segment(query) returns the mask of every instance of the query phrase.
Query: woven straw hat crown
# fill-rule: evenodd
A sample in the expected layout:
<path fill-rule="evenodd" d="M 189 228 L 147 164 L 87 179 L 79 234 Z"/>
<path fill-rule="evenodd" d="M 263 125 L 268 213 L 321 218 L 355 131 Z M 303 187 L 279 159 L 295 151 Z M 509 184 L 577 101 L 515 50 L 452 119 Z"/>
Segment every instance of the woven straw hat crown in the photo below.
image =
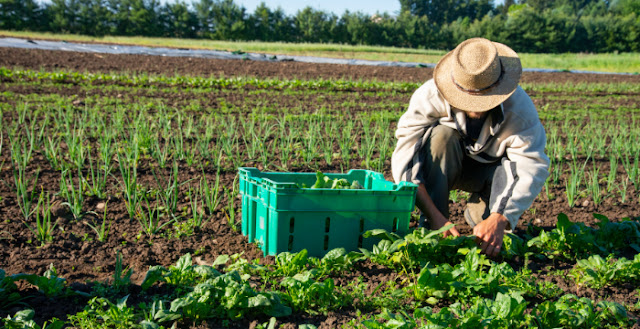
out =
<path fill-rule="evenodd" d="M 482 38 L 472 38 L 463 42 L 441 59 L 436 66 L 434 73 L 434 78 L 439 91 L 452 106 L 469 112 L 483 112 L 491 109 L 503 102 L 514 92 L 518 84 L 522 69 L 519 57 L 512 49 L 502 44 Z"/>

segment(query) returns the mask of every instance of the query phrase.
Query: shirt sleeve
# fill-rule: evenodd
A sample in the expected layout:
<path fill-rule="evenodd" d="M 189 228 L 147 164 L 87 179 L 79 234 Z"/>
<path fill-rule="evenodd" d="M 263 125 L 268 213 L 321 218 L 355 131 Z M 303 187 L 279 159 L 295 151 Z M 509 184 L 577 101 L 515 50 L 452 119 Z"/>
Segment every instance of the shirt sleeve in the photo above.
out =
<path fill-rule="evenodd" d="M 437 92 L 434 82 L 430 80 L 420 87 L 412 96 L 407 111 L 399 118 L 397 129 L 395 133 L 397 139 L 397 143 L 391 160 L 392 174 L 396 183 L 403 181 L 407 181 L 419 183 L 420 178 L 420 169 L 422 161 L 420 151 L 429 134 L 431 127 L 438 122 L 438 118 L 446 114 L 446 105 Z"/>
<path fill-rule="evenodd" d="M 546 135 L 541 122 L 536 118 L 535 122 L 529 122 L 520 126 L 520 131 L 513 132 L 506 142 L 505 156 L 502 160 L 502 164 L 497 170 L 493 179 L 490 203 L 490 211 L 500 213 L 508 219 L 511 229 L 515 228 L 523 212 L 530 207 L 536 197 L 540 193 L 548 175 L 549 159 L 545 153 Z"/>

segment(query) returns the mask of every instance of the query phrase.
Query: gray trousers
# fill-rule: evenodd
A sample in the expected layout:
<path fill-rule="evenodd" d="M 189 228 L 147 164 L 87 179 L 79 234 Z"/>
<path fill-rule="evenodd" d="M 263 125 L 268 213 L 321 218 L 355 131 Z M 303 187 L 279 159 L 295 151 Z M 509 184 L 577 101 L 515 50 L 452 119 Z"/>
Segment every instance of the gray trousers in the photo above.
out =
<path fill-rule="evenodd" d="M 491 194 L 491 186 L 496 168 L 501 165 L 501 161 L 487 164 L 476 161 L 466 155 L 462 137 L 458 131 L 446 126 L 438 125 L 433 128 L 423 150 L 427 154 L 422 169 L 422 176 L 426 190 L 437 208 L 445 217 L 449 219 L 449 191 L 456 189 L 479 194 L 488 202 Z"/>

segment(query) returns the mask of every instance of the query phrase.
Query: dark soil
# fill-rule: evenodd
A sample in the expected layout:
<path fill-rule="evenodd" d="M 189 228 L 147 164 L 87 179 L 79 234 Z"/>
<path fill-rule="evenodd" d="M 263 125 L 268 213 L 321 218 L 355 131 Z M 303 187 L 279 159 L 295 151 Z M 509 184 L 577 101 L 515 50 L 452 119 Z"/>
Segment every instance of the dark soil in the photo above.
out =
<path fill-rule="evenodd" d="M 133 269 L 132 283 L 140 284 L 149 267 L 155 265 L 170 266 L 186 253 L 191 253 L 196 263 L 211 264 L 219 255 L 241 253 L 248 259 L 259 259 L 263 263 L 273 262 L 270 257 L 264 258 L 256 245 L 247 243 L 246 238 L 231 229 L 224 211 L 218 210 L 205 216 L 209 219 L 198 232 L 179 238 L 138 236 L 139 223 L 128 218 L 124 199 L 111 195 L 107 201 L 88 197 L 83 208 L 96 213 L 86 215 L 82 221 L 76 221 L 59 199 L 55 212 L 59 230 L 51 243 L 40 247 L 20 220 L 22 216 L 12 191 L 13 174 L 6 164 L 0 171 L 0 197 L 0 267 L 10 275 L 18 273 L 43 274 L 51 263 L 55 265 L 59 276 L 67 279 L 75 290 L 90 291 L 91 283 L 110 280 L 115 268 L 115 250 L 122 253 L 126 265 Z M 309 79 L 315 78 L 418 82 L 431 78 L 432 69 L 335 65 L 286 62 L 282 63 L 162 57 L 138 55 L 120 55 L 0 48 L 0 67 L 17 67 L 34 70 L 69 70 L 85 72 L 129 72 L 170 75 L 209 76 L 244 76 Z M 640 218 L 639 192 L 630 187 L 626 204 L 622 204 L 609 197 L 596 207 L 589 199 L 581 198 L 574 207 L 568 207 L 563 188 L 555 187 L 548 192 L 554 197 L 549 201 L 544 192 L 539 195 L 530 210 L 523 215 L 514 233 L 522 234 L 530 224 L 546 229 L 555 227 L 557 214 L 566 213 L 572 221 L 595 225 L 594 212 L 602 214 L 614 221 L 627 217 Z M 525 72 L 521 81 L 533 83 L 549 82 L 566 83 L 601 82 L 640 83 L 640 75 L 619 75 Z M 39 321 L 53 317 L 64 318 L 81 310 L 84 305 L 73 300 L 51 300 L 43 297 L 32 287 L 24 285 L 22 294 L 32 296 L 28 303 L 37 310 L 36 315 Z M 627 286 L 608 288 L 598 291 L 577 288 L 555 276 L 546 276 L 544 280 L 553 280 L 567 292 L 597 300 L 610 300 L 633 306 L 637 301 L 636 287 Z M 297 324 L 310 323 L 322 328 L 336 328 L 357 316 L 354 309 L 344 309 L 325 316 L 295 315 L 278 321 L 285 328 L 297 328 Z M 79 100 L 92 95 L 79 87 L 15 86 L 0 82 L 0 92 L 10 91 L 17 94 L 56 94 Z M 354 268 L 353 272 L 339 279 L 347 282 L 360 278 L 374 286 L 382 282 L 398 280 L 396 273 L 386 271 L 373 264 L 366 263 Z M 90 92 L 124 99 L 145 96 L 165 99 L 167 104 L 178 107 L 191 101 L 189 91 L 179 95 L 157 91 L 153 95 L 127 94 L 117 90 L 99 88 Z M 60 176 L 40 153 L 35 155 L 30 168 L 42 168 L 38 181 L 39 185 L 58 187 Z M 221 96 L 229 103 L 260 102 L 259 97 L 243 89 L 236 92 L 215 95 L 205 107 L 214 107 Z M 106 216 L 114 221 L 109 236 L 104 242 L 95 241 L 95 234 L 84 221 L 96 223 L 104 213 L 106 204 Z M 451 215 L 463 234 L 471 234 L 462 217 L 465 200 L 451 206 Z M 368 106 L 376 103 L 376 96 L 364 97 L 357 92 L 339 96 L 337 103 L 354 98 L 362 98 L 364 102 L 352 111 L 366 111 Z M 269 320 L 261 318 L 230 323 L 233 328 L 253 328 Z M 639 107 L 640 94 L 632 94 L 617 102 L 615 106 Z M 179 181 L 187 181 L 196 175 L 195 169 L 181 164 Z M 140 170 L 141 180 L 154 180 L 149 166 L 143 163 Z M 540 269 L 558 269 L 557 264 L 533 261 L 530 267 Z M 236 172 L 222 172 L 222 185 L 231 186 Z M 221 328 L 222 324 L 210 320 L 193 328 Z M 545 104 L 552 94 L 533 95 L 537 105 Z M 10 158 L 10 151 L 5 147 L 0 156 L 0 164 Z M 337 171 L 339 167 L 325 164 L 319 169 L 326 172 Z M 410 94 L 396 95 L 400 104 L 407 104 Z M 22 308 L 18 306 L 0 312 L 2 318 Z M 223 205 L 233 202 L 238 210 L 242 207 L 240 200 L 224 200 Z M 294 95 L 282 102 L 301 102 Z M 383 174 L 391 179 L 388 164 Z M 189 207 L 188 201 L 182 200 L 179 207 Z M 351 168 L 361 167 L 359 162 L 351 162 Z M 109 184 L 117 185 L 113 177 Z M 241 225 L 238 216 L 235 224 Z M 0 102 L 6 102 L 1 94 Z"/>

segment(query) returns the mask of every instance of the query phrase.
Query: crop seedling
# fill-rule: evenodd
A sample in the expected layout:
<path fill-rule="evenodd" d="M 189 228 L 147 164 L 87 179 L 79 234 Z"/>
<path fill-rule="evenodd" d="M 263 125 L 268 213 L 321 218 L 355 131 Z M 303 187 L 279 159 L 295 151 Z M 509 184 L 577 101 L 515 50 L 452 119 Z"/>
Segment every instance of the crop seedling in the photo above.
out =
<path fill-rule="evenodd" d="M 179 166 L 178 161 L 173 161 L 172 170 L 167 180 L 152 167 L 151 171 L 158 186 L 158 190 L 156 194 L 164 206 L 163 210 L 172 215 L 177 212 L 177 206 L 179 198 L 180 187 L 185 184 L 191 181 L 191 179 L 180 183 L 178 182 Z"/>
<path fill-rule="evenodd" d="M 201 228 L 203 224 L 204 217 L 199 208 L 198 203 L 198 199 L 203 199 L 199 192 L 194 190 L 190 188 L 187 196 L 190 201 L 191 218 L 189 218 L 189 221 L 193 227 Z"/>
<path fill-rule="evenodd" d="M 146 193 L 142 194 L 142 199 L 146 204 L 138 203 L 138 208 L 136 211 L 135 217 L 141 225 L 142 231 L 146 234 L 151 237 L 155 235 L 159 232 L 166 226 L 171 224 L 176 221 L 176 217 L 171 214 L 171 218 L 163 223 L 160 222 L 164 216 L 161 211 L 156 201 L 155 203 L 149 203 L 148 197 Z"/>
<path fill-rule="evenodd" d="M 140 198 L 138 191 L 137 180 L 137 162 L 136 164 L 137 155 L 133 153 L 133 159 L 130 158 L 118 151 L 118 162 L 122 180 L 121 185 L 125 199 L 125 204 L 130 218 L 136 218 L 136 213 L 138 210 Z"/>
<path fill-rule="evenodd" d="M 6 318 L 0 320 L 0 324 L 2 324 L 3 328 L 10 329 L 26 328 L 35 329 L 62 329 L 66 323 L 56 318 L 53 318 L 44 322 L 41 326 L 36 323 L 33 319 L 35 315 L 35 311 L 31 309 L 25 309 L 16 313 L 13 317 L 9 316 Z"/>
<path fill-rule="evenodd" d="M 53 232 L 58 223 L 52 221 L 51 206 L 51 201 L 48 192 L 45 197 L 45 192 L 41 191 L 33 213 L 35 213 L 35 228 L 25 221 L 23 221 L 24 225 L 33 233 L 37 240 L 43 245 L 52 241 L 53 239 Z"/>
<path fill-rule="evenodd" d="M 236 209 L 234 203 L 239 193 L 239 189 L 236 189 L 238 176 L 236 175 L 232 184 L 232 188 L 223 187 L 225 195 L 227 199 L 228 206 L 226 207 L 226 211 L 225 213 L 228 223 L 235 233 L 237 231 L 236 218 Z"/>
<path fill-rule="evenodd" d="M 82 185 L 81 171 L 79 169 L 78 180 L 78 186 L 74 182 L 74 178 L 69 169 L 66 169 L 61 172 L 60 187 L 60 195 L 68 201 L 62 203 L 68 206 L 71 212 L 76 220 L 80 219 L 83 215 L 82 209 L 84 201 L 84 195 Z"/>
<path fill-rule="evenodd" d="M 208 181 L 203 167 L 202 170 L 203 174 L 200 180 L 200 193 L 202 194 L 206 208 L 209 214 L 213 214 L 213 213 L 218 207 L 221 201 L 220 194 L 220 169 L 219 165 L 216 174 L 215 180 L 212 184 Z"/>
<path fill-rule="evenodd" d="M 38 290 L 43 293 L 46 297 L 50 298 L 60 296 L 71 293 L 66 285 L 66 279 L 58 277 L 57 272 L 52 262 L 49 267 L 42 276 L 40 276 L 33 274 L 17 274 L 12 276 L 13 281 L 21 280 L 25 280 L 31 284 L 38 287 Z"/>
<path fill-rule="evenodd" d="M 65 327 L 105 328 L 202 326 L 201 321 L 234 327 L 233 319 L 254 318 L 257 327 L 276 327 L 276 317 L 304 313 L 342 312 L 341 307 L 356 313 L 347 326 L 371 328 L 530 328 L 607 328 L 632 327 L 638 311 L 635 298 L 622 298 L 639 283 L 638 259 L 624 259 L 640 250 L 640 226 L 635 219 L 597 217 L 593 226 L 570 222 L 567 218 L 586 209 L 574 206 L 585 197 L 603 211 L 609 211 L 608 199 L 615 194 L 623 210 L 638 199 L 635 166 L 640 132 L 636 110 L 628 103 L 639 90 L 637 84 L 617 83 L 532 83 L 525 86 L 542 105 L 539 112 L 548 133 L 547 153 L 551 159 L 550 176 L 545 185 L 546 201 L 568 190 L 574 209 L 560 217 L 552 230 L 531 225 L 525 234 L 505 235 L 501 255 L 493 260 L 478 254 L 473 236 L 443 238 L 440 232 L 417 229 L 403 236 L 381 230 L 363 232 L 362 239 L 378 239 L 372 249 L 348 253 L 339 247 L 318 260 L 304 252 L 279 254 L 265 265 L 240 253 L 219 256 L 211 265 L 200 265 L 215 248 L 183 245 L 193 252 L 168 268 L 153 266 L 148 271 L 135 302 L 123 298 L 131 289 L 129 272 L 118 253 L 111 279 L 93 285 L 93 299 L 69 297 L 72 292 L 57 275 L 29 276 L 51 302 L 69 302 L 86 311 L 66 315 Z M 390 154 L 394 147 L 393 128 L 406 107 L 407 95 L 421 84 L 313 79 L 212 78 L 111 73 L 47 72 L 0 67 L 0 74 L 7 90 L 1 93 L 0 163 L 9 160 L 14 178 L 0 202 L 34 229 L 33 243 L 24 243 L 24 248 L 36 248 L 45 243 L 35 237 L 53 192 L 39 187 L 40 182 L 50 182 L 56 170 L 66 178 L 67 192 L 74 189 L 92 204 L 104 201 L 112 189 L 115 194 L 102 214 L 83 218 L 97 237 L 85 232 L 64 243 L 100 246 L 99 240 L 107 241 L 111 225 L 122 218 L 119 209 L 131 215 L 118 225 L 138 225 L 139 213 L 157 221 L 145 226 L 158 231 L 152 239 L 132 241 L 126 233 L 119 233 L 117 244 L 144 248 L 176 236 L 161 227 L 168 220 L 178 230 L 222 210 L 233 227 L 238 216 L 236 182 L 224 188 L 219 185 L 239 166 L 249 163 L 282 171 L 308 172 L 328 163 L 344 172 L 354 166 L 369 167 L 388 175 Z M 17 322 L 20 303 L 31 304 L 13 282 L 27 276 L 0 274 L 0 308 L 14 310 L 0 321 L 0 326 L 31 326 L 30 321 Z M 560 274 L 582 289 L 595 289 L 594 301 L 567 295 L 553 280 Z M 16 226 L 14 218 L 5 218 L 0 229 L 3 241 L 10 248 L 21 239 L 10 228 Z M 620 304 L 598 302 L 609 289 L 620 292 L 605 299 L 630 301 L 629 315 Z M 321 178 L 322 188 L 349 188 L 353 182 Z M 79 106 L 59 91 L 84 93 L 86 106 Z M 541 204 L 525 216 L 542 219 L 550 213 Z M 12 90 L 42 89 L 43 94 L 23 94 Z M 576 264 L 568 270 L 554 267 L 560 263 Z M 51 216 L 52 233 L 62 228 Z M 50 314 L 36 314 L 39 326 Z M 460 201 L 465 195 L 451 194 L 451 200 Z M 195 186 L 182 186 L 192 179 L 199 179 Z M 94 270 L 105 275 L 105 269 L 95 265 Z M 361 271 L 377 275 L 355 277 Z M 204 256 L 192 263 L 191 255 Z M 314 113 L 303 104 L 314 104 Z"/>
<path fill-rule="evenodd" d="M 590 192 L 592 199 L 593 202 L 596 207 L 601 203 L 602 199 L 601 195 L 601 191 L 599 183 L 599 171 L 597 167 L 596 167 L 594 162 L 594 166 L 593 170 L 589 173 L 590 178 L 589 180 L 588 189 Z"/>
<path fill-rule="evenodd" d="M 283 296 L 291 304 L 294 311 L 303 311 L 313 315 L 320 313 L 326 314 L 328 311 L 336 309 L 349 303 L 348 297 L 343 295 L 338 291 L 336 291 L 334 281 L 330 278 L 326 279 L 322 282 L 315 281 L 316 270 L 311 270 L 296 274 L 292 277 L 286 277 L 279 284 L 287 289 L 287 294 Z"/>
<path fill-rule="evenodd" d="M 17 201 L 25 221 L 28 219 L 32 213 L 32 203 L 35 199 L 37 182 L 39 174 L 39 170 L 38 169 L 31 179 L 27 178 L 26 169 L 24 168 L 12 166 L 12 169 L 14 177 L 14 181 L 16 189 Z M 31 190 L 29 193 L 29 188 Z"/>
<path fill-rule="evenodd" d="M 98 227 L 98 224 L 93 224 L 87 221 L 83 222 L 88 226 L 95 232 L 97 236 L 97 240 L 101 242 L 105 242 L 108 237 L 111 227 L 111 220 L 107 220 L 107 208 L 108 202 L 105 202 L 102 220 L 101 224 Z"/>
<path fill-rule="evenodd" d="M 126 305 L 129 295 L 119 298 L 115 304 L 103 297 L 95 297 L 90 300 L 85 310 L 69 317 L 69 323 L 75 327 L 91 329 L 100 327 L 105 328 L 115 328 L 119 329 L 132 328 L 136 323 L 136 315 L 133 308 Z"/>

